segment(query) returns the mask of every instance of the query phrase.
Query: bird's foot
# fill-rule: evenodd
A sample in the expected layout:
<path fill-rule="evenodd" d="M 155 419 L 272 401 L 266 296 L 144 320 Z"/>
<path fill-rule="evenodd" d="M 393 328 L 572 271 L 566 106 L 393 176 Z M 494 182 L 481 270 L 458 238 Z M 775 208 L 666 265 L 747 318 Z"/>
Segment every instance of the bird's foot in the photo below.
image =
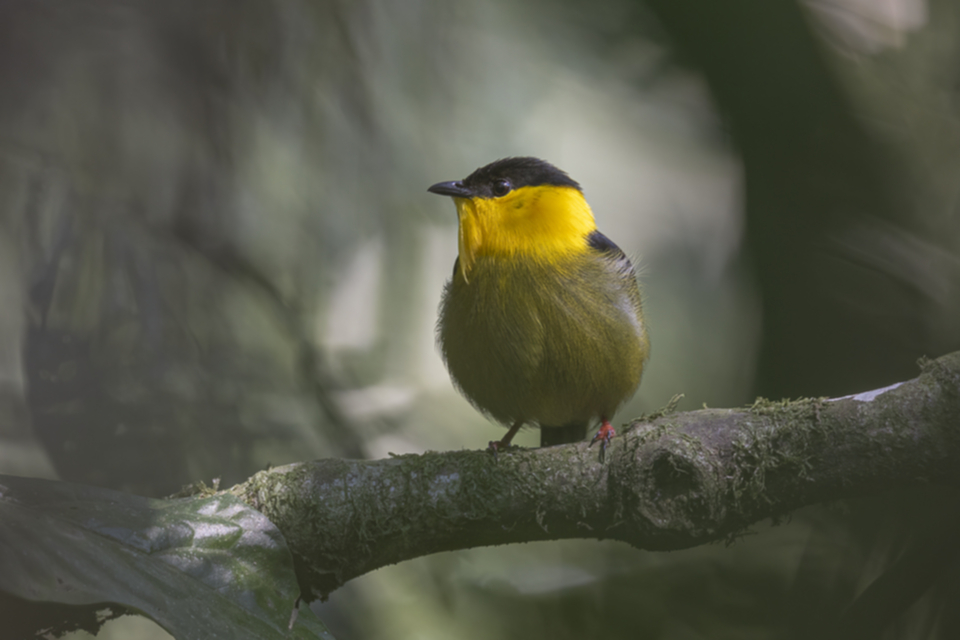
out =
<path fill-rule="evenodd" d="M 505 451 L 517 445 L 511 445 L 510 442 L 505 439 L 498 441 L 490 441 L 488 444 L 487 451 L 493 454 L 495 461 L 497 458 L 499 452 Z"/>
<path fill-rule="evenodd" d="M 490 441 L 487 450 L 491 452 L 496 460 L 499 451 L 504 451 L 515 445 L 511 445 L 512 440 L 523 424 L 523 421 L 516 421 L 511 427 L 502 439 L 498 441 Z"/>
<path fill-rule="evenodd" d="M 608 420 L 604 419 L 600 428 L 591 441 L 589 446 L 592 447 L 596 442 L 600 441 L 600 453 L 599 458 L 601 463 L 604 463 L 606 449 L 613 437 L 616 437 L 616 431 L 610 424 Z"/>

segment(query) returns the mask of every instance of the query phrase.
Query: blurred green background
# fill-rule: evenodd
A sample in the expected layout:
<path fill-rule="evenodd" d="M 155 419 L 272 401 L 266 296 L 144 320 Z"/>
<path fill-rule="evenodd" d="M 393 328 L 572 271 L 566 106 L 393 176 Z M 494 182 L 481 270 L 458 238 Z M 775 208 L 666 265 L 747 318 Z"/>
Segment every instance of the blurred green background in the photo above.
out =
<path fill-rule="evenodd" d="M 0 15 L 0 473 L 60 478 L 162 497 L 197 479 L 232 484 L 264 467 L 313 458 L 481 448 L 502 434 L 453 390 L 433 342 L 436 308 L 456 254 L 456 219 L 452 203 L 425 190 L 505 155 L 535 155 L 560 166 L 582 184 L 602 230 L 637 260 L 654 351 L 639 392 L 618 416 L 621 423 L 684 393 L 683 409 L 744 404 L 757 396 L 843 395 L 916 376 L 916 359 L 960 348 L 960 4 L 946 0 L 660 0 L 442 2 L 188 0 L 2 0 Z M 960 637 L 957 614 L 956 494 L 905 489 L 901 494 L 806 510 L 734 543 L 659 555 L 587 540 L 444 553 L 390 567 L 353 581 L 316 608 L 338 638 L 822 638 L 858 593 L 891 568 L 915 567 L 903 589 L 867 608 L 864 638 Z M 102 637 L 165 637 L 150 623 L 127 618 L 108 624 Z M 539 434 L 529 430 L 515 442 L 535 447 Z"/>

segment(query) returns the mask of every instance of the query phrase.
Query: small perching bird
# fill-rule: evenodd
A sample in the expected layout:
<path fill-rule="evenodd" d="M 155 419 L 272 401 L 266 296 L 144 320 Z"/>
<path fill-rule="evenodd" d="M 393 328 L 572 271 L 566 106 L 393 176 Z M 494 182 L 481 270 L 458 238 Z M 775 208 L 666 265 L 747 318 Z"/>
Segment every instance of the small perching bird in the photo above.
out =
<path fill-rule="evenodd" d="M 438 342 L 454 384 L 482 412 L 511 428 L 502 440 L 489 443 L 494 452 L 506 448 L 522 425 L 540 425 L 542 447 L 585 439 L 588 426 L 599 419 L 601 427 L 593 441 L 601 440 L 603 449 L 615 433 L 609 422 L 618 407 L 636 391 L 650 347 L 641 309 L 641 298 L 632 264 L 620 248 L 599 231 L 579 184 L 553 165 L 530 156 L 498 160 L 475 171 L 463 180 L 434 184 L 428 191 L 453 197 L 459 219 L 459 252 L 452 278 L 444 290 L 438 323 Z"/>

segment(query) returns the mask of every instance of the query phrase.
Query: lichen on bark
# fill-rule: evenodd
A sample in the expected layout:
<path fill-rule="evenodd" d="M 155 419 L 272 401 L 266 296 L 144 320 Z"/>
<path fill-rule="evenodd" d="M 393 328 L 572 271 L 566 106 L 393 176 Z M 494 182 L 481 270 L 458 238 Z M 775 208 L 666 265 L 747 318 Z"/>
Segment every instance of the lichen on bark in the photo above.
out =
<path fill-rule="evenodd" d="M 266 514 L 284 534 L 294 556 L 305 599 L 323 597 L 348 580 L 379 567 L 435 552 L 489 545 L 564 538 L 620 539 L 640 549 L 678 549 L 735 537 L 751 524 L 765 518 L 776 518 L 808 504 L 875 493 L 919 483 L 960 484 L 960 428 L 960 352 L 923 364 L 920 378 L 855 396 L 777 401 L 759 400 L 749 407 L 660 414 L 632 425 L 612 442 L 604 463 L 586 443 L 535 449 L 511 449 L 494 456 L 483 450 L 399 456 L 377 461 L 323 460 L 294 464 L 262 472 L 230 490 Z"/>

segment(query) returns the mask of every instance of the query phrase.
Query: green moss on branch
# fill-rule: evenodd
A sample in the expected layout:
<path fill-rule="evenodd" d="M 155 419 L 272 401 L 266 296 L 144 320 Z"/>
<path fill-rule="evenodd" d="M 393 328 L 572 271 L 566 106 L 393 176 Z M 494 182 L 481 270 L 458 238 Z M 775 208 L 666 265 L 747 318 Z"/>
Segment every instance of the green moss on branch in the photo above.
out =
<path fill-rule="evenodd" d="M 565 538 L 618 539 L 644 549 L 678 549 L 736 536 L 749 524 L 817 502 L 877 493 L 918 483 L 960 484 L 960 428 L 960 356 L 959 352 L 925 364 L 920 378 L 880 390 L 843 398 L 770 402 L 762 399 L 750 407 L 661 414 L 651 421 L 635 424 L 612 443 L 604 465 L 586 443 L 501 453 L 496 459 L 485 451 L 431 452 L 376 461 L 322 460 L 285 466 L 260 473 L 230 490 L 266 514 L 283 532 L 294 554 L 305 598 L 322 597 L 350 579 L 377 568 L 430 553 L 488 545 Z"/>

